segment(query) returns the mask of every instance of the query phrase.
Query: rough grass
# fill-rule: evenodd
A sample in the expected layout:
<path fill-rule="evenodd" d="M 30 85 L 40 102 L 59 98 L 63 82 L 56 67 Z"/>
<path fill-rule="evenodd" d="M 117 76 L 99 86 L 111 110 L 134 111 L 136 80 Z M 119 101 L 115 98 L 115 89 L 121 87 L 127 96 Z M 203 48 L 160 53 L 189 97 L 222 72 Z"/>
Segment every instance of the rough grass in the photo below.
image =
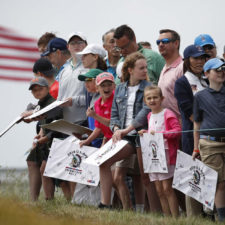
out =
<path fill-rule="evenodd" d="M 99 210 L 93 207 L 73 205 L 64 199 L 60 191 L 56 193 L 56 198 L 52 201 L 45 201 L 42 193 L 39 201 L 34 203 L 29 201 L 28 188 L 28 183 L 18 176 L 11 179 L 12 173 L 9 173 L 10 178 L 1 183 L 0 188 L 0 225 L 37 225 L 65 225 L 88 225 L 99 224 L 104 225 L 108 224 L 113 225 L 182 225 L 210 225 L 216 223 L 207 219 L 199 218 L 191 218 L 181 217 L 176 219 L 148 213 L 141 214 L 128 211 L 119 211 Z"/>

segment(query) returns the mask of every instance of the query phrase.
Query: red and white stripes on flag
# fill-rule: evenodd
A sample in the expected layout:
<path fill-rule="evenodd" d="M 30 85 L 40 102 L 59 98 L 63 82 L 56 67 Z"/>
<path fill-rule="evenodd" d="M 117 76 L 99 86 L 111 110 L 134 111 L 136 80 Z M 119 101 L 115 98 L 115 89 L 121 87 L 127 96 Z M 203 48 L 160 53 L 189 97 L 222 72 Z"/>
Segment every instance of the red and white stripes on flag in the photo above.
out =
<path fill-rule="evenodd" d="M 37 40 L 23 36 L 12 30 L 4 27 L 0 26 L 0 79 L 15 81 L 30 81 L 33 76 L 32 68 L 35 61 L 40 58 L 40 54 L 37 48 Z"/>

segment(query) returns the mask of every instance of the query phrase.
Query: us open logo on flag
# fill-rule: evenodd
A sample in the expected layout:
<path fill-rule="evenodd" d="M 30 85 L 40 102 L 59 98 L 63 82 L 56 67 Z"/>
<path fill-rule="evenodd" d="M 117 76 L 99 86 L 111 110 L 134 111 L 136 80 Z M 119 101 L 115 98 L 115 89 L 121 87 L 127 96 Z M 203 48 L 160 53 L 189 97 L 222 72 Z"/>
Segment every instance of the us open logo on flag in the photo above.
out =
<path fill-rule="evenodd" d="M 0 79 L 15 81 L 30 81 L 33 76 L 32 68 L 35 61 L 40 58 L 40 54 L 37 47 L 37 40 L 18 34 L 16 31 L 0 26 Z"/>
<path fill-rule="evenodd" d="M 149 146 L 152 151 L 153 158 L 157 158 L 157 154 L 158 148 L 157 142 L 153 141 L 150 141 Z"/>

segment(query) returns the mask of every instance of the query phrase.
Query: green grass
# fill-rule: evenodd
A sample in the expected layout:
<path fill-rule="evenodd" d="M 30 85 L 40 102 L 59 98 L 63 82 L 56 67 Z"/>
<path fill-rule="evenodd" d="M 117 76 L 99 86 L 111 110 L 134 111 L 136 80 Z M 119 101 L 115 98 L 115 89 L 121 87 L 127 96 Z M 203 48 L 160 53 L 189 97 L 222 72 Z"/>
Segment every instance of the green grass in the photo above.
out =
<path fill-rule="evenodd" d="M 88 225 L 99 224 L 104 225 L 108 224 L 113 225 L 183 225 L 206 225 L 217 224 L 207 219 L 199 218 L 193 218 L 179 217 L 178 219 L 147 213 L 142 214 L 129 211 L 119 211 L 99 210 L 93 207 L 73 205 L 64 199 L 61 191 L 57 191 L 55 200 L 49 201 L 45 201 L 42 192 L 38 202 L 29 202 L 28 183 L 18 176 L 14 177 L 12 182 L 13 171 L 9 172 L 9 179 L 1 183 L 0 188 L 0 225 L 27 225 L 25 224 L 34 225 L 40 225 L 44 224 L 51 225 L 51 224 L 58 225 L 78 225 Z"/>

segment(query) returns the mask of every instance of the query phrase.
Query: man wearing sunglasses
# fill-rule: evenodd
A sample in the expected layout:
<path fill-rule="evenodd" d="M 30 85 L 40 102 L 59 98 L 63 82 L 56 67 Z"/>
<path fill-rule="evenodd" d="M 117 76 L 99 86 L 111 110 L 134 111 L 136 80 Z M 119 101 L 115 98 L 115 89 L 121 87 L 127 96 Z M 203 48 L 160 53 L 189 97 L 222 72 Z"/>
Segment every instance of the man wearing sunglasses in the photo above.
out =
<path fill-rule="evenodd" d="M 179 53 L 180 41 L 180 36 L 176 31 L 168 29 L 164 29 L 159 31 L 159 37 L 156 43 L 158 47 L 160 53 L 164 58 L 166 62 L 165 66 L 161 72 L 159 80 L 158 85 L 161 89 L 163 94 L 165 97 L 162 104 L 164 108 L 167 108 L 171 110 L 176 114 L 179 119 L 181 119 L 180 113 L 178 107 L 177 101 L 174 95 L 174 88 L 176 80 L 183 75 L 183 62 L 182 58 Z M 180 192 L 176 190 L 176 193 L 180 207 L 185 211 L 185 195 Z"/>
<path fill-rule="evenodd" d="M 199 36 L 195 38 L 194 44 L 200 46 L 204 49 L 205 53 L 206 53 L 210 56 L 210 60 L 212 58 L 216 58 L 217 56 L 217 51 L 215 43 L 211 36 L 207 34 L 200 34 Z"/>
<path fill-rule="evenodd" d="M 150 81 L 156 84 L 158 83 L 159 76 L 162 69 L 165 63 L 164 59 L 156 52 L 152 50 L 144 48 L 142 47 L 144 46 L 137 44 L 136 39 L 136 37 L 134 32 L 129 26 L 125 25 L 122 25 L 115 29 L 114 37 L 116 41 L 116 47 L 122 56 L 122 57 L 117 65 L 117 75 L 119 76 L 121 75 L 122 63 L 127 55 L 138 51 L 144 55 L 147 60 L 147 64 L 148 74 Z M 118 79 L 117 78 L 116 83 L 118 83 Z"/>
<path fill-rule="evenodd" d="M 183 74 L 183 62 L 182 58 L 179 53 L 180 41 L 180 37 L 178 33 L 176 31 L 168 29 L 164 29 L 159 31 L 159 37 L 156 43 L 158 47 L 160 53 L 164 58 L 166 62 L 166 64 L 161 72 L 158 85 L 162 90 L 163 96 L 167 96 L 166 97 L 163 102 L 163 107 L 172 110 L 180 119 L 180 113 L 178 109 L 177 102 L 177 101 L 174 95 L 174 87 L 176 80 L 182 76 Z"/>

